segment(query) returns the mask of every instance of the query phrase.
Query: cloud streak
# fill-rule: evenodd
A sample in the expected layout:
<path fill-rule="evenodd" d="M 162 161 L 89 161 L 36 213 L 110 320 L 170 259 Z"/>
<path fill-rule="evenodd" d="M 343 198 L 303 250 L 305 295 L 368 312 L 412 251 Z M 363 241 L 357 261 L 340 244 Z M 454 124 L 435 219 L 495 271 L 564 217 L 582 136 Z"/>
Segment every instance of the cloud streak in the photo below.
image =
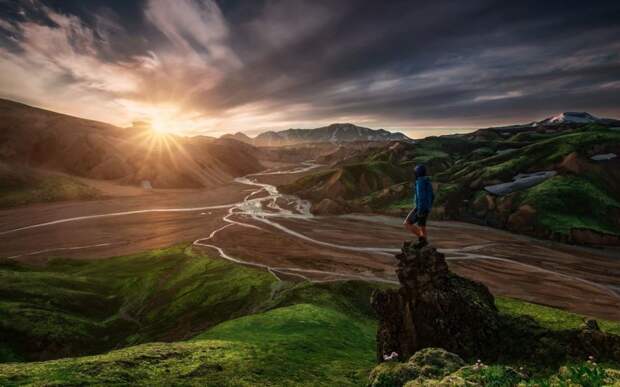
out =
<path fill-rule="evenodd" d="M 617 23 L 620 7 L 617 2 L 601 2 L 585 7 L 581 2 L 522 2 L 501 5 L 483 0 L 435 4 L 424 2 L 327 1 L 275 0 L 240 2 L 201 0 L 113 2 L 94 0 L 90 2 L 50 1 L 0 2 L 0 95 L 76 115 L 126 125 L 136 119 L 150 119 L 186 134 L 217 134 L 241 130 L 252 132 L 291 127 L 313 127 L 337 121 L 349 121 L 370 126 L 414 131 L 424 128 L 460 128 L 526 122 L 564 110 L 586 110 L 602 116 L 620 116 L 620 28 Z"/>

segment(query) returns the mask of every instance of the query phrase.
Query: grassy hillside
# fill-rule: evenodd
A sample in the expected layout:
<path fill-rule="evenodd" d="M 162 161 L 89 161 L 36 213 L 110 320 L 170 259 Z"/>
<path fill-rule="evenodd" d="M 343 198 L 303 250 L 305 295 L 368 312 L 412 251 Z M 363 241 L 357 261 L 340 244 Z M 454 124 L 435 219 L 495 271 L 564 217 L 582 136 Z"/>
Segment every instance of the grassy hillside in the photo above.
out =
<path fill-rule="evenodd" d="M 377 285 L 354 281 L 317 284 L 279 282 L 269 273 L 192 253 L 185 245 L 145 253 L 94 261 L 71 261 L 58 258 L 45 267 L 32 267 L 6 260 L 0 266 L 0 342 L 0 385 L 60 385 L 99 384 L 252 386 L 257 385 L 299 385 L 330 386 L 365 385 L 369 371 L 375 365 L 375 344 L 376 322 L 369 304 L 370 294 Z M 500 312 L 516 316 L 528 316 L 550 329 L 574 329 L 581 325 L 583 317 L 554 309 L 500 297 L 497 301 Z M 603 330 L 620 334 L 620 322 L 600 322 Z M 40 362 L 23 363 L 19 361 L 84 355 L 93 355 Z M 543 366 L 538 372 L 546 372 Z"/>
<path fill-rule="evenodd" d="M 116 127 L 112 125 L 57 113 L 6 100 L 0 98 L 0 162 L 27 165 L 87 178 L 120 181 L 125 184 L 136 185 L 147 179 L 154 188 L 209 188 L 229 182 L 234 178 L 264 169 L 256 157 L 259 152 L 252 146 L 235 140 L 210 138 L 206 136 L 184 137 L 171 134 L 163 135 L 154 133 L 147 124 L 143 123 L 127 128 Z"/>
<path fill-rule="evenodd" d="M 99 197 L 102 194 L 96 189 L 87 185 L 72 177 L 59 175 L 43 174 L 27 167 L 8 164 L 0 162 L 0 208 L 5 208 L 36 203 L 70 200 L 82 200 L 91 199 Z"/>
<path fill-rule="evenodd" d="M 591 155 L 617 151 L 620 147 L 620 132 L 594 127 L 566 133 L 547 134 L 527 145 L 483 159 L 457 163 L 436 175 L 434 180 L 439 183 L 436 205 L 440 208 L 439 214 L 444 218 L 474 220 L 486 224 L 532 235 L 570 242 L 583 242 L 574 230 L 586 230 L 601 236 L 620 237 L 620 186 L 618 182 L 620 175 L 616 162 L 597 163 L 590 159 Z M 554 169 L 558 176 L 522 191 L 499 197 L 488 194 L 483 190 L 483 186 L 510 181 L 517 174 Z M 524 213 L 523 206 L 530 208 L 529 213 Z"/>
<path fill-rule="evenodd" d="M 556 233 L 568 235 L 573 228 L 587 229 L 607 234 L 620 235 L 620 228 L 617 221 L 609 214 L 620 213 L 620 200 L 616 199 L 598 185 L 588 179 L 570 175 L 568 176 L 557 176 L 529 189 L 520 195 L 518 199 L 521 205 L 530 205 L 538 211 L 537 222 L 544 227 Z"/>
<path fill-rule="evenodd" d="M 220 322 L 252 312 L 270 299 L 276 280 L 268 273 L 248 271 L 241 267 L 188 254 L 182 246 L 135 255 L 88 262 L 57 259 L 44 267 L 28 267 L 7 262 L 0 266 L 0 342 L 5 344 L 4 354 L 13 353 L 14 358 L 30 360 L 93 353 L 122 346 L 150 341 L 186 338 Z"/>
<path fill-rule="evenodd" d="M 270 311 L 225 322 L 192 340 L 174 343 L 157 343 L 140 345 L 98 356 L 34 363 L 0 365 L 0 385 L 11 384 L 40 383 L 54 381 L 64 384 L 95 384 L 184 385 L 242 386 L 265 385 L 310 385 L 333 386 L 363 385 L 369 371 L 374 365 L 374 338 L 376 326 L 373 320 L 348 315 L 333 308 L 306 303 L 278 308 Z"/>
<path fill-rule="evenodd" d="M 303 177 L 289 185 L 281 186 L 282 191 L 300 194 L 305 197 L 314 197 L 319 198 L 325 195 L 336 194 L 345 199 L 352 199 L 369 194 L 387 186 L 405 181 L 406 177 L 406 173 L 404 169 L 392 163 L 384 161 L 372 161 L 363 163 L 347 164 L 327 171 L 323 171 Z"/>
<path fill-rule="evenodd" d="M 320 379 L 320 385 L 355 385 L 365 378 L 374 361 L 374 338 L 376 325 L 368 302 L 373 286 L 359 282 L 320 284 L 279 282 L 269 273 L 195 255 L 182 246 L 135 255 L 88 262 L 55 259 L 47 267 L 31 267 L 5 261 L 0 267 L 0 361 L 8 362 L 100 353 L 115 348 L 162 340 L 170 341 L 191 339 L 192 342 L 141 345 L 99 356 L 28 364 L 18 363 L 0 366 L 0 386 L 9 383 L 35 383 L 45 380 L 59 380 L 64 383 L 126 383 L 161 384 L 170 379 L 180 382 L 190 379 L 196 384 L 208 382 L 218 386 L 228 380 L 232 385 L 253 385 L 258 382 Z"/>
<path fill-rule="evenodd" d="M 410 187 L 413 166 L 424 163 L 428 168 L 435 184 L 436 196 L 433 218 L 469 221 L 539 237 L 574 243 L 603 244 L 620 244 L 620 159 L 598 162 L 591 159 L 595 154 L 613 153 L 620 154 L 620 132 L 597 125 L 585 125 L 580 128 L 552 132 L 532 131 L 513 134 L 489 130 L 482 130 L 466 135 L 431 137 L 409 144 L 366 150 L 355 157 L 344 160 L 332 170 L 307 176 L 283 188 L 287 192 L 298 194 L 315 202 L 315 208 L 335 209 L 341 211 L 365 211 L 399 213 L 410 208 L 413 199 Z M 539 185 L 504 196 L 494 196 L 484 190 L 485 186 L 509 182 L 518 174 L 554 170 L 558 176 Z M 339 206 L 319 206 L 325 198 L 339 202 Z M 361 174 L 346 173 L 350 170 L 365 171 Z"/>

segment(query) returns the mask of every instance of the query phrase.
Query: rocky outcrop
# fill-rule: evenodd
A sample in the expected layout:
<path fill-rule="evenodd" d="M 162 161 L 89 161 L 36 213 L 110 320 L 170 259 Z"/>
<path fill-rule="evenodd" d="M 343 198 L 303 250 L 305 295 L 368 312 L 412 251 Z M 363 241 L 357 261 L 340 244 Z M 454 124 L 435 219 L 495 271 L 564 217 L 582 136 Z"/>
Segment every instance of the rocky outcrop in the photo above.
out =
<path fill-rule="evenodd" d="M 524 360 L 557 366 L 569 358 L 584 359 L 591 355 L 601 360 L 620 361 L 620 337 L 600 330 L 597 321 L 587 318 L 582 327 L 575 329 L 551 329 L 544 327 L 531 317 L 498 313 L 491 293 L 483 284 L 458 276 L 449 271 L 444 255 L 431 246 L 417 249 L 405 242 L 400 253 L 396 255 L 398 262 L 397 274 L 401 288 L 374 292 L 371 297 L 371 303 L 378 316 L 379 324 L 377 335 L 377 359 L 379 363 L 399 361 L 406 361 L 419 351 L 431 347 L 442 348 L 467 360 L 479 359 L 509 361 L 520 361 Z M 411 377 L 410 367 L 385 365 L 386 369 Z"/>
<path fill-rule="evenodd" d="M 400 254 L 395 255 L 398 261 L 397 275 L 401 285 L 398 290 L 375 291 L 371 299 L 372 306 L 379 316 L 379 326 L 377 336 L 377 356 L 380 363 L 385 357 L 395 351 L 401 359 L 407 359 L 419 350 L 429 347 L 440 347 L 464 357 L 486 356 L 490 354 L 489 350 L 498 339 L 499 327 L 499 317 L 492 295 L 484 285 L 458 276 L 449 271 L 444 255 L 431 246 L 416 249 L 406 242 Z"/>

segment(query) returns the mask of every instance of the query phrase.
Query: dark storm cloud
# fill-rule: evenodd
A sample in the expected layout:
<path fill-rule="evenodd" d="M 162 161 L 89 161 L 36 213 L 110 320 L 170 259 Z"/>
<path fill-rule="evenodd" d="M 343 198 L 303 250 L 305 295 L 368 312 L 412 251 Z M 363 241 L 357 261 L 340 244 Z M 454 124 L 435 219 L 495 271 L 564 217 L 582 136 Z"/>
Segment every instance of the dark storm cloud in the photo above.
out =
<path fill-rule="evenodd" d="M 541 6 L 520 2 L 511 6 L 480 2 L 458 2 L 436 6 L 392 2 L 387 6 L 374 2 L 351 7 L 310 36 L 267 53 L 255 63 L 229 75 L 212 95 L 224 106 L 249 102 L 256 98 L 269 98 L 278 103 L 308 102 L 336 116 L 339 112 L 396 116 L 410 122 L 417 118 L 449 120 L 470 112 L 479 117 L 518 119 L 527 109 L 519 108 L 519 114 L 510 110 L 510 103 L 497 103 L 501 99 L 508 99 L 522 107 L 530 100 L 533 115 L 578 103 L 582 109 L 602 109 L 614 113 L 619 105 L 618 89 L 605 84 L 620 80 L 618 9 L 617 5 L 599 3 L 593 6 L 549 2 Z M 394 80 L 388 90 L 376 91 L 370 86 L 386 76 Z M 603 105 L 587 103 L 586 94 L 604 93 L 608 98 Z M 356 86 L 334 94 L 331 89 L 348 83 Z M 425 75 L 429 78 L 416 81 L 415 77 Z M 575 93 L 566 94 L 567 90 L 578 89 Z M 297 19 L 291 15 L 291 24 Z"/>
<path fill-rule="evenodd" d="M 174 104 L 179 106 L 178 115 L 186 114 L 209 130 L 219 131 L 290 126 L 310 126 L 344 119 L 367 125 L 407 129 L 427 126 L 464 127 L 529 121 L 563 110 L 586 110 L 599 115 L 620 116 L 620 2 L 523 1 L 519 2 L 467 1 L 309 1 L 291 0 L 249 1 L 233 0 L 213 2 L 209 0 L 90 1 L 0 2 L 2 47 L 16 53 L 12 60 L 39 63 L 42 49 L 35 43 L 45 35 L 39 26 L 47 26 L 51 32 L 64 31 L 56 38 L 67 42 L 63 57 L 45 51 L 51 74 L 31 89 L 59 82 L 75 88 L 76 95 L 89 92 L 115 100 L 127 117 L 139 111 L 149 115 L 148 105 Z M 86 69 L 94 58 L 104 68 L 101 83 Z"/>

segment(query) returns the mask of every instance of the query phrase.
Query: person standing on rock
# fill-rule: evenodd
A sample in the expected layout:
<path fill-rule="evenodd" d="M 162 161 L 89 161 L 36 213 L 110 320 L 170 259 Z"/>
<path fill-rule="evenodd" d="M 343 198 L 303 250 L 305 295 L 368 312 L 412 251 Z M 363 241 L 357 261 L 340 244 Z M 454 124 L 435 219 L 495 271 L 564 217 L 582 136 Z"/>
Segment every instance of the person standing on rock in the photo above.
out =
<path fill-rule="evenodd" d="M 418 237 L 418 242 L 413 247 L 420 248 L 428 245 L 426 225 L 427 218 L 430 213 L 434 199 L 434 193 L 430 179 L 427 175 L 427 171 L 425 165 L 416 165 L 414 172 L 415 196 L 415 207 L 407 216 L 404 222 L 405 228 L 413 234 Z"/>

